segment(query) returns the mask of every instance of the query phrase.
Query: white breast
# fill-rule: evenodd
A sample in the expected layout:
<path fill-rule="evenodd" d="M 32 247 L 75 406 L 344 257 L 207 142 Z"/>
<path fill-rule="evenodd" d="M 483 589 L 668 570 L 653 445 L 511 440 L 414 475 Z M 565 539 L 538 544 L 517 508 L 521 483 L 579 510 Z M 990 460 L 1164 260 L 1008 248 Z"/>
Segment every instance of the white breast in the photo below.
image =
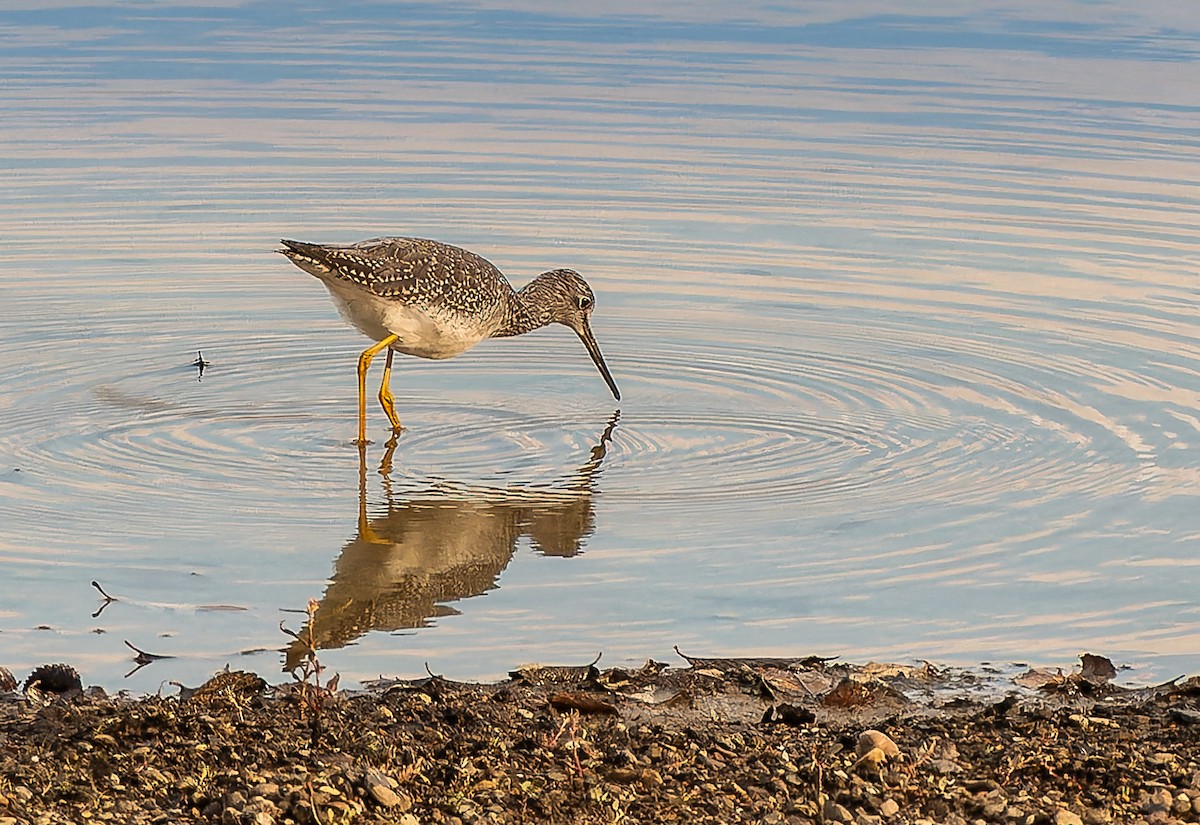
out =
<path fill-rule="evenodd" d="M 328 289 L 341 316 L 362 333 L 377 342 L 395 333 L 399 339 L 391 345 L 391 349 L 404 353 L 430 359 L 446 359 L 462 353 L 490 335 L 492 329 L 465 322 L 460 315 L 448 313 L 438 314 L 370 294 L 357 287 L 321 279 Z"/>

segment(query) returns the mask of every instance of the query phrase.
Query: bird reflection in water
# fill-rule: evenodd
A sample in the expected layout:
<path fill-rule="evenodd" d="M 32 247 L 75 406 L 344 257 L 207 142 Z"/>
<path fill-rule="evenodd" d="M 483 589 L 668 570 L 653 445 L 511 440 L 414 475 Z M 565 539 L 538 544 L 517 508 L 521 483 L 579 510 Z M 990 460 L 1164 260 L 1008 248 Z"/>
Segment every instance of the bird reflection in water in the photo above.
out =
<path fill-rule="evenodd" d="M 385 516 L 369 518 L 366 503 L 366 445 L 360 445 L 358 530 L 336 560 L 333 574 L 314 616 L 311 636 L 318 650 L 339 649 L 372 630 L 390 631 L 427 626 L 428 620 L 458 613 L 448 604 L 493 590 L 522 537 L 528 537 L 535 550 L 547 556 L 575 557 L 594 530 L 593 490 L 620 413 L 614 413 L 583 465 L 552 487 L 505 489 L 457 487 L 440 483 L 419 496 L 394 502 L 388 477 L 396 440 L 389 441 L 380 468 L 389 507 Z M 306 650 L 296 641 L 285 650 L 285 672 L 298 667 Z M 310 638 L 307 627 L 299 637 Z"/>

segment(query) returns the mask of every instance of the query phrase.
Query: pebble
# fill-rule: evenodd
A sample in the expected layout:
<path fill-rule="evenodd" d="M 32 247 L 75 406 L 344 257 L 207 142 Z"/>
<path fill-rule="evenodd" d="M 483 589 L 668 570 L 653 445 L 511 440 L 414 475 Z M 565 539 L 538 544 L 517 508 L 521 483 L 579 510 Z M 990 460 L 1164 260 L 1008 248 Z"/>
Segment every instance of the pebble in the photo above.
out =
<path fill-rule="evenodd" d="M 832 800 L 827 800 L 822 811 L 824 819 L 828 821 L 844 823 L 851 823 L 855 819 L 848 809 Z"/>
<path fill-rule="evenodd" d="M 393 808 L 400 808 L 403 804 L 404 798 L 385 784 L 369 784 L 367 789 L 376 802 L 386 807 Z"/>
<path fill-rule="evenodd" d="M 983 804 L 981 812 L 986 819 L 994 819 L 1002 815 L 1008 807 L 1007 801 L 1001 794 L 989 794 Z"/>
<path fill-rule="evenodd" d="M 261 797 L 269 799 L 278 798 L 280 789 L 278 784 L 271 782 L 264 782 L 254 786 L 250 791 L 251 797 Z"/>
<path fill-rule="evenodd" d="M 1142 806 L 1142 812 L 1149 814 L 1169 811 L 1172 807 L 1174 799 L 1170 791 L 1165 788 L 1159 788 L 1146 794 Z"/>
<path fill-rule="evenodd" d="M 660 773 L 652 768 L 648 768 L 641 771 L 640 782 L 647 789 L 664 785 L 664 781 Z"/>
<path fill-rule="evenodd" d="M 872 729 L 865 731 L 859 736 L 856 749 L 859 757 L 863 757 L 876 748 L 883 752 L 884 756 L 889 759 L 900 755 L 900 750 L 892 739 L 880 731 Z"/>
<path fill-rule="evenodd" d="M 1188 813 L 1192 810 L 1192 800 L 1186 793 L 1179 793 L 1175 798 L 1174 804 L 1172 806 L 1172 813 L 1178 816 Z"/>
<path fill-rule="evenodd" d="M 158 785 L 166 785 L 170 783 L 170 779 L 162 772 L 152 766 L 146 766 L 141 773 L 141 777 L 143 781 Z"/>
<path fill-rule="evenodd" d="M 879 806 L 879 813 L 885 818 L 889 819 L 896 816 L 900 810 L 899 804 L 894 800 L 889 798 L 883 801 Z"/>
<path fill-rule="evenodd" d="M 1074 813 L 1064 809 L 1059 809 L 1054 815 L 1053 821 L 1055 825 L 1083 825 L 1081 817 Z"/>

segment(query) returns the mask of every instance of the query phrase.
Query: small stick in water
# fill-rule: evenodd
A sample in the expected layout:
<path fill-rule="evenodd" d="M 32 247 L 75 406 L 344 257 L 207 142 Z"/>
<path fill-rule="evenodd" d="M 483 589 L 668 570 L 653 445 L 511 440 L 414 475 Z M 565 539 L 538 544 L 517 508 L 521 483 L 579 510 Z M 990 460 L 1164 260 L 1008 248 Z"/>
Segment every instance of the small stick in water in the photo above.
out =
<path fill-rule="evenodd" d="M 190 365 L 198 369 L 198 380 L 202 380 L 203 373 L 206 367 L 210 366 L 212 363 L 203 359 L 202 352 L 198 350 L 197 353 L 197 359 Z"/>
<path fill-rule="evenodd" d="M 101 595 L 104 599 L 104 602 L 96 612 L 92 614 L 92 618 L 97 618 L 109 604 L 118 600 L 105 592 L 104 590 L 96 580 L 92 580 L 91 584 Z"/>

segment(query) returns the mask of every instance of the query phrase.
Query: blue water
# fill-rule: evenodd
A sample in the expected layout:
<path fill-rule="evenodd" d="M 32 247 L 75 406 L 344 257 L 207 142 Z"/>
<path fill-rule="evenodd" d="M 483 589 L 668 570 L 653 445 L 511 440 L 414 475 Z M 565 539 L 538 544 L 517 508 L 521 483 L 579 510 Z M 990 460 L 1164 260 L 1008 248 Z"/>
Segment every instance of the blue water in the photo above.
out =
<path fill-rule="evenodd" d="M 150 692 L 167 679 L 195 683 L 226 663 L 279 678 L 288 638 L 315 597 L 322 662 L 348 680 L 436 671 L 456 678 L 495 678 L 521 662 L 673 660 L 672 645 L 697 654 L 820 655 L 962 664 L 1020 660 L 1068 667 L 1083 650 L 1111 656 L 1134 682 L 1200 671 L 1200 464 L 1200 246 L 1199 29 L 1190 10 L 1159 0 L 1124 9 L 1079 1 L 966 9 L 927 3 L 906 16 L 864 0 L 827 7 L 713 2 L 692 7 L 615 6 L 607 15 L 531 2 L 486 5 L 311 4 L 283 15 L 273 3 L 7 6 L 0 13 L 0 239 L 0 663 L 19 674 L 49 660 L 72 662 L 89 682 Z M 539 271 L 566 265 L 585 274 L 598 297 L 593 326 L 624 397 L 616 405 L 574 336 L 563 327 L 485 344 L 448 363 L 400 359 L 392 385 L 406 430 L 382 474 L 387 421 L 372 402 L 365 465 L 354 447 L 354 361 L 367 342 L 340 321 L 322 286 L 272 252 L 279 237 L 346 243 L 386 233 L 434 237 L 484 254 L 520 285 Z M 125 642 L 172 657 L 135 673 Z M 117 598 L 101 614 L 93 578 Z"/>

